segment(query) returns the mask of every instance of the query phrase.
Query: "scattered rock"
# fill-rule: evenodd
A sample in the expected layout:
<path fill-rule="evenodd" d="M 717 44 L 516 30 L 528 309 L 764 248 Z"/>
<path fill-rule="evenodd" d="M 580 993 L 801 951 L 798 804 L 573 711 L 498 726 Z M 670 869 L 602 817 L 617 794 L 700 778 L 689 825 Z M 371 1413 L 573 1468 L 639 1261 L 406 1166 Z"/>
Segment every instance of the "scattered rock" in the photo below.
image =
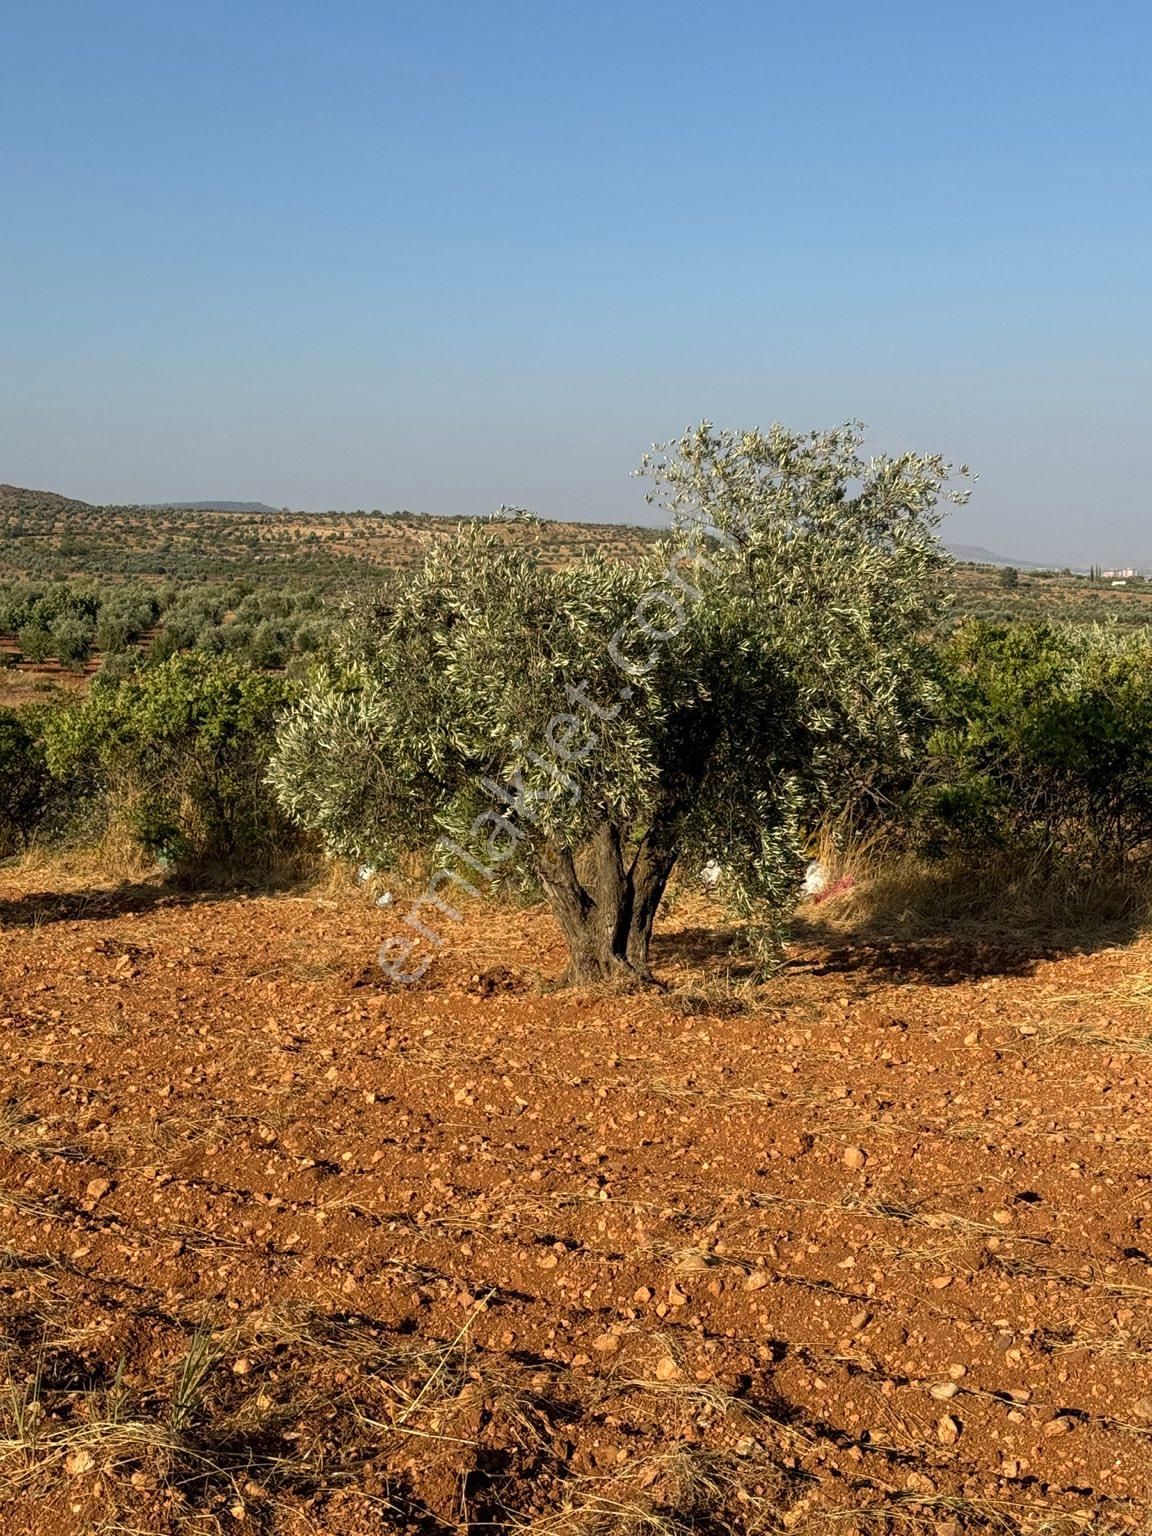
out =
<path fill-rule="evenodd" d="M 961 1427 L 958 1421 L 950 1415 L 943 1415 L 939 1420 L 936 1427 L 936 1435 L 938 1440 L 942 1445 L 949 1446 L 957 1442 L 961 1433 Z"/>
<path fill-rule="evenodd" d="M 705 1255 L 697 1251 L 689 1251 L 679 1256 L 676 1261 L 675 1268 L 677 1272 L 687 1274 L 700 1272 L 709 1268 L 709 1261 Z"/>
<path fill-rule="evenodd" d="M 868 1155 L 863 1149 L 857 1146 L 849 1146 L 844 1149 L 841 1160 L 846 1168 L 855 1171 L 862 1170 L 867 1162 Z"/>

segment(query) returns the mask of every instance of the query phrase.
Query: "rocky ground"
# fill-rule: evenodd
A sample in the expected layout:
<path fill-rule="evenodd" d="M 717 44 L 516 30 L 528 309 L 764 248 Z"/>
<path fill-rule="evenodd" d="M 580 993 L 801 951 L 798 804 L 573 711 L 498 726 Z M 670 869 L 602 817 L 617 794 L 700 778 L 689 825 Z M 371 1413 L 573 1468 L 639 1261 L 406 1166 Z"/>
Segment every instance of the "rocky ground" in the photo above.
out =
<path fill-rule="evenodd" d="M 674 990 L 628 998 L 549 994 L 536 984 L 562 964 L 554 929 L 542 912 L 476 912 L 419 988 L 388 989 L 371 958 L 400 913 L 354 897 L 182 898 L 153 885 L 37 890 L 13 870 L 0 876 L 0 1527 L 11 1536 L 98 1532 L 442 1533 L 931 1532 L 1147 1531 L 1152 1469 L 1151 951 L 1138 945 L 1077 956 L 953 940 L 914 944 L 809 930 L 779 978 L 757 988 L 723 976 L 728 935 L 714 912 L 683 902 L 668 920 L 656 963 Z"/>

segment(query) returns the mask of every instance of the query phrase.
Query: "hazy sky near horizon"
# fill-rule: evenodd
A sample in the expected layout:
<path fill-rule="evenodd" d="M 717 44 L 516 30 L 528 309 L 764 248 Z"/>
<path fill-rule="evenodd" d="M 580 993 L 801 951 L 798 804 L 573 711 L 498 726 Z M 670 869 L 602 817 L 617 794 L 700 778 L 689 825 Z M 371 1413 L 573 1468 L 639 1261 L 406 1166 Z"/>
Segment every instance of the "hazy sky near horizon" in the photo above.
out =
<path fill-rule="evenodd" d="M 631 471 L 646 447 L 705 417 L 725 425 L 868 423 L 873 447 L 936 449 L 980 472 L 972 505 L 952 517 L 947 537 L 1042 561 L 1152 561 L 1152 508 L 1143 456 L 1152 405 L 1152 10 L 1134 0 L 916 3 L 593 0 L 575 6 L 515 0 L 228 0 L 46 0 L 5 10 L 0 70 L 0 479 L 97 501 L 264 500 L 277 505 L 481 513 L 507 502 L 550 516 L 639 521 L 648 510 Z"/>

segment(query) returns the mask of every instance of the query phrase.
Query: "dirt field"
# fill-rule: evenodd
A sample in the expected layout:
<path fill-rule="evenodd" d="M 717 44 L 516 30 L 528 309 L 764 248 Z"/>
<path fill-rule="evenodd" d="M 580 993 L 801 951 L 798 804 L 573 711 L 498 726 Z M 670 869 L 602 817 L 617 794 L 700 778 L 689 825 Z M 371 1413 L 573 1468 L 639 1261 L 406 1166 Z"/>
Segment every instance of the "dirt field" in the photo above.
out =
<path fill-rule="evenodd" d="M 671 916 L 655 958 L 677 993 L 612 999 L 540 994 L 532 978 L 561 968 L 555 933 L 544 914 L 475 914 L 459 946 L 419 990 L 387 990 L 370 962 L 394 916 L 348 898 L 168 898 L 157 887 L 42 893 L 0 870 L 0 1528 L 8 1536 L 101 1532 L 437 1533 L 496 1530 L 560 1533 L 969 1531 L 1147 1531 L 1152 1480 L 1152 1135 L 1148 1106 L 1152 952 L 1137 947 L 1069 958 L 987 946 L 802 940 L 784 974 L 756 991 L 722 984 L 726 936 L 713 914 L 688 903 Z"/>
<path fill-rule="evenodd" d="M 8 664 L 15 649 L 11 637 L 0 635 L 0 707 L 16 707 L 47 702 L 61 689 L 76 693 L 85 692 L 92 675 L 98 667 L 98 662 L 91 662 L 81 674 L 64 668 L 57 662 Z"/>

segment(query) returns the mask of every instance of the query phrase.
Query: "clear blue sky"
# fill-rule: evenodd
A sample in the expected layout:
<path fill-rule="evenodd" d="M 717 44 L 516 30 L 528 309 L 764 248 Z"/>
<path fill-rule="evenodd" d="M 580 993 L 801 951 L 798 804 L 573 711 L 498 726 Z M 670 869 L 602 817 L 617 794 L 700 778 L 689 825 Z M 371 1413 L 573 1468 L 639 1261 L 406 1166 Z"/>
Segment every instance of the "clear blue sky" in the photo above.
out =
<path fill-rule="evenodd" d="M 277 504 L 481 512 L 507 501 L 553 516 L 642 517 L 642 490 L 628 475 L 646 446 L 705 416 L 727 425 L 866 420 L 877 446 L 937 448 L 981 471 L 973 507 L 955 517 L 950 536 L 1045 560 L 1152 559 L 1146 444 L 1152 400 L 1152 17 L 1146 4 L 1051 1 L 724 3 L 318 0 L 43 0 L 7 7 L 0 44 L 0 478 L 97 500 L 262 499 Z"/>

